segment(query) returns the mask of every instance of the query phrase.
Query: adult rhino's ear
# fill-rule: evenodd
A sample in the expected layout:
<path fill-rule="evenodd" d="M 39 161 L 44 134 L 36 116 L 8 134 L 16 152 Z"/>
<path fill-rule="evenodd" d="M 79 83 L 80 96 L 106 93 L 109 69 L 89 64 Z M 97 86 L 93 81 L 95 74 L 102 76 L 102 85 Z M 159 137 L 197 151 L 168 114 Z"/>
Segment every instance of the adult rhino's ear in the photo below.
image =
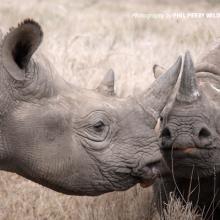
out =
<path fill-rule="evenodd" d="M 32 20 L 28 19 L 19 24 L 17 28 L 11 28 L 9 33 L 5 37 L 3 40 L 2 51 L 2 57 L 3 65 L 6 71 L 10 74 L 12 78 L 18 81 L 21 81 L 25 79 L 25 71 L 31 58 L 33 54 L 39 46 L 41 42 L 43 37 L 43 33 L 39 24 Z"/>
<path fill-rule="evenodd" d="M 166 72 L 166 69 L 163 67 L 159 65 L 155 64 L 153 67 L 153 71 L 155 79 L 156 79 L 164 73 Z"/>
<path fill-rule="evenodd" d="M 115 75 L 113 70 L 111 68 L 105 75 L 99 86 L 97 87 L 97 91 L 103 94 L 104 95 L 111 96 L 115 95 L 114 91 L 114 87 Z"/>

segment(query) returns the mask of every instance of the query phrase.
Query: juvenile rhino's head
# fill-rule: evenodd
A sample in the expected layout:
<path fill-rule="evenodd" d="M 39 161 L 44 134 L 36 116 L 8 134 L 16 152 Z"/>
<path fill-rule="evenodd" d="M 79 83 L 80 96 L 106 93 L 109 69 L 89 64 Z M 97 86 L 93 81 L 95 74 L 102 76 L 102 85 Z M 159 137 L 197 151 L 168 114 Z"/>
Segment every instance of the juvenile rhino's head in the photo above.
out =
<path fill-rule="evenodd" d="M 161 114 L 161 151 L 170 168 L 174 171 L 176 176 L 183 177 L 199 176 L 202 177 L 214 174 L 214 172 L 220 171 L 219 163 L 220 161 L 220 132 L 219 128 L 220 124 L 219 110 L 216 105 L 208 88 L 203 87 L 203 81 L 198 85 L 195 74 L 195 69 L 189 52 L 186 52 L 181 79 L 179 88 L 174 101 L 170 103 L 165 111 Z"/>
<path fill-rule="evenodd" d="M 0 168 L 14 172 L 43 185 L 63 193 L 81 195 L 97 195 L 116 190 L 125 190 L 139 182 L 152 182 L 157 173 L 154 166 L 160 159 L 159 145 L 154 130 L 157 119 L 167 100 L 177 80 L 181 64 L 181 59 L 149 88 L 138 97 L 119 98 L 114 95 L 114 73 L 110 70 L 95 91 L 78 88 L 68 83 L 57 75 L 49 62 L 43 57 L 30 58 L 41 42 L 43 34 L 39 25 L 33 21 L 27 20 L 12 30 L 3 38 L 1 50 L 0 89 Z"/>

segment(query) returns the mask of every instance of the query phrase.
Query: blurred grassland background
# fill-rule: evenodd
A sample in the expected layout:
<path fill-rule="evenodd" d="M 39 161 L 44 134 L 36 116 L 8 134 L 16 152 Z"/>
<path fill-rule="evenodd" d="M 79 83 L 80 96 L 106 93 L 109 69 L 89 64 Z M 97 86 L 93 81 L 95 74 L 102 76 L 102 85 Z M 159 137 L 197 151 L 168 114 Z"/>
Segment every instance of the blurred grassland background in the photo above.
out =
<path fill-rule="evenodd" d="M 203 51 L 207 48 L 207 44 L 217 40 L 220 36 L 220 18 L 210 19 L 158 19 L 134 18 L 133 13 L 212 12 L 220 12 L 220 2 L 216 0 L 205 1 L 187 0 L 183 1 L 159 0 L 102 0 L 85 0 L 81 1 L 61 0 L 0 0 L 0 23 L 3 33 L 7 33 L 9 27 L 15 26 L 25 18 L 32 18 L 39 22 L 44 32 L 44 40 L 39 50 L 51 60 L 58 72 L 67 80 L 81 87 L 91 89 L 97 87 L 104 74 L 110 68 L 114 68 L 116 75 L 116 92 L 118 96 L 127 96 L 141 91 L 148 87 L 153 81 L 152 67 L 156 62 L 168 68 L 180 54 L 184 54 L 185 50 L 190 50 L 195 62 Z M 0 220 L 60 219 L 87 220 L 155 220 L 159 219 L 152 203 L 152 188 L 142 189 L 138 186 L 125 192 L 116 192 L 97 197 L 84 197 L 66 196 L 40 186 L 14 174 L 1 172 L 0 179 Z M 182 207 L 178 202 L 173 202 L 167 206 L 167 220 L 173 220 L 196 219 L 195 215 Z"/>

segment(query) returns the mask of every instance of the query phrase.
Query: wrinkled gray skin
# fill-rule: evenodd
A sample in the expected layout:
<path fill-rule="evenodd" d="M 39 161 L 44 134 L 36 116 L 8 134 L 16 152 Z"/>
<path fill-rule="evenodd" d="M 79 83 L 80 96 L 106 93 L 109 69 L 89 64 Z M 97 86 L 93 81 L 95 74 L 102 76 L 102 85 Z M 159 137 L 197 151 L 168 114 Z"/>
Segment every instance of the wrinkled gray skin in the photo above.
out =
<path fill-rule="evenodd" d="M 49 61 L 41 55 L 32 56 L 42 41 L 43 34 L 39 25 L 31 20 L 26 20 L 16 28 L 14 28 L 2 39 L 0 57 L 0 169 L 16 173 L 45 186 L 63 193 L 77 195 L 99 195 L 107 192 L 125 190 L 140 182 L 151 184 L 158 173 L 155 166 L 161 157 L 158 140 L 155 134 L 154 129 L 158 116 L 165 105 L 177 80 L 181 65 L 180 57 L 175 65 L 165 74 L 153 83 L 151 87 L 136 98 L 117 98 L 114 93 L 114 74 L 111 70 L 107 73 L 102 82 L 95 91 L 81 89 L 66 82 L 57 74 Z"/>
<path fill-rule="evenodd" d="M 175 100 L 171 100 L 161 116 L 161 151 L 164 159 L 170 170 L 156 183 L 154 188 L 157 194 L 158 207 L 160 208 L 161 200 L 167 202 L 167 198 L 170 192 L 174 191 L 181 198 L 186 201 L 191 200 L 196 207 L 198 205 L 201 210 L 205 207 L 206 219 L 210 216 L 213 211 L 215 214 L 214 219 L 220 219 L 220 203 L 219 205 L 220 196 L 219 192 L 220 188 L 220 88 L 220 44 L 208 52 L 201 60 L 195 69 L 189 52 L 186 53 L 185 57 L 180 85 L 176 95 Z M 164 72 L 160 67 L 154 66 L 154 71 L 158 70 Z M 158 71 L 155 75 L 159 75 Z M 163 198 L 159 199 L 160 195 Z M 213 203 L 213 197 L 215 202 Z"/>

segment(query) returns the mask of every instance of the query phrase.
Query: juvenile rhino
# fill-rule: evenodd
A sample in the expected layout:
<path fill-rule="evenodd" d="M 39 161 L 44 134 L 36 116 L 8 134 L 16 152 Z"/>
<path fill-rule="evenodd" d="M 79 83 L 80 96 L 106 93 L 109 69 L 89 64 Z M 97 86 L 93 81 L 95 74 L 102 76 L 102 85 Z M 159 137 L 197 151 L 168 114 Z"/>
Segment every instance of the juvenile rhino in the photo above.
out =
<path fill-rule="evenodd" d="M 68 83 L 56 74 L 54 69 L 49 61 L 41 55 L 32 56 L 42 41 L 43 34 L 40 26 L 32 20 L 26 20 L 15 28 L 11 29 L 1 42 L 0 61 L 0 168 L 7 171 L 14 172 L 40 184 L 63 193 L 78 195 L 96 195 L 117 190 L 125 190 L 139 182 L 150 184 L 158 173 L 154 167 L 161 158 L 158 141 L 154 132 L 157 119 L 167 100 L 177 80 L 181 65 L 181 58 L 179 58 L 172 68 L 155 82 L 149 89 L 136 98 L 119 98 L 114 95 L 114 75 L 112 71 L 108 72 L 100 86 L 94 91 L 78 88 Z"/>
<path fill-rule="evenodd" d="M 203 57 L 195 69 L 189 52 L 186 53 L 183 68 L 180 84 L 175 100 L 166 109 L 161 116 L 161 152 L 167 164 L 170 169 L 170 173 L 166 174 L 163 178 L 159 180 L 155 186 L 155 190 L 157 193 L 158 199 L 166 202 L 170 192 L 174 192 L 184 201 L 192 201 L 194 205 L 199 207 L 205 213 L 205 217 L 210 219 L 213 212 L 215 213 L 215 218 L 220 220 L 220 196 L 219 192 L 220 188 L 220 88 L 220 44 Z"/>

